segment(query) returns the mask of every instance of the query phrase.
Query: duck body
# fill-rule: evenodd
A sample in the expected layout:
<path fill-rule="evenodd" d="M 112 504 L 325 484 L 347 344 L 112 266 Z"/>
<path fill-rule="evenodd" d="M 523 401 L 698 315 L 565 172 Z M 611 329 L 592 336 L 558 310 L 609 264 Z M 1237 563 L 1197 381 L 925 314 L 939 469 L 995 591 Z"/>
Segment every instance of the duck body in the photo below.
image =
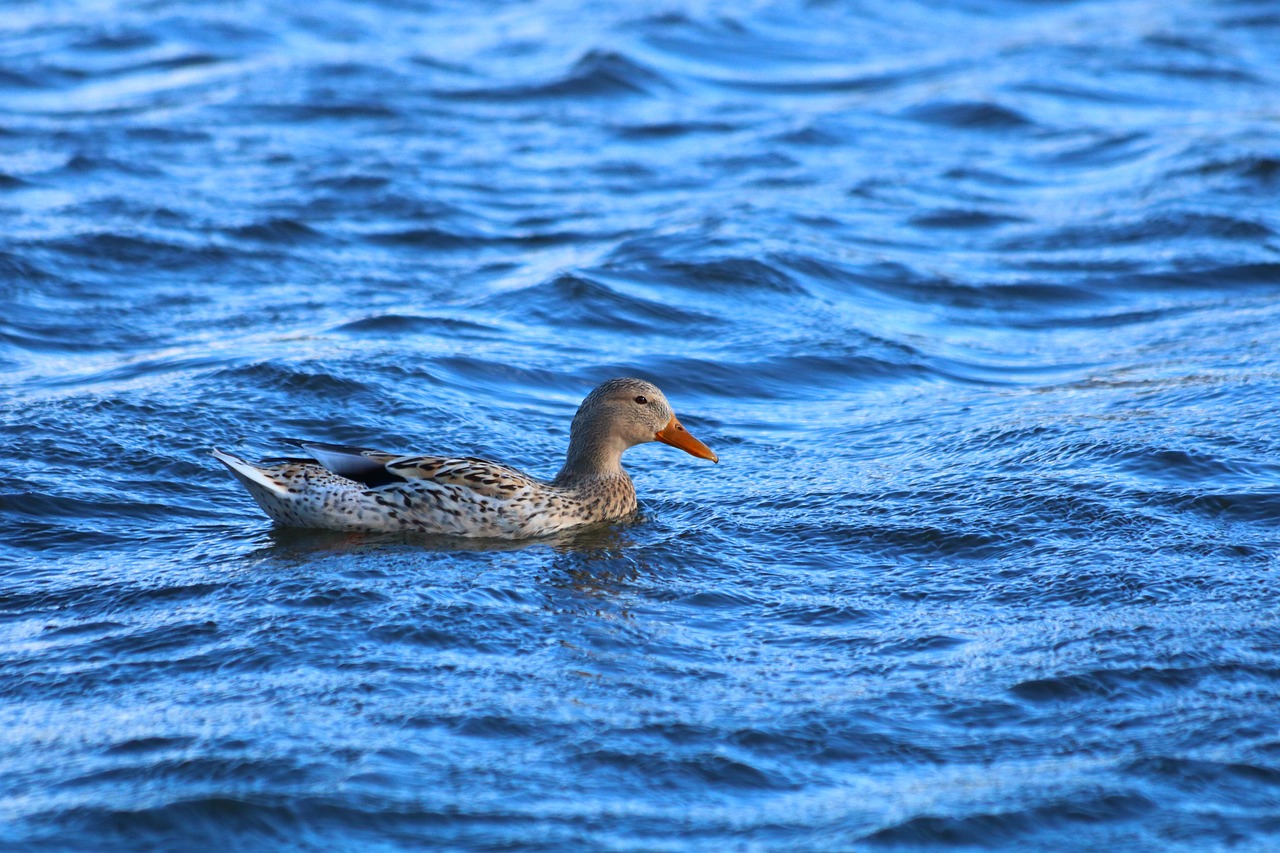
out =
<path fill-rule="evenodd" d="M 399 456 L 366 449 L 299 441 L 299 446 L 319 459 L 289 458 L 255 464 L 220 450 L 213 454 L 233 472 L 268 516 L 282 526 L 370 532 L 414 531 L 430 534 L 515 539 L 548 534 L 579 525 L 622 518 L 636 511 L 636 490 L 625 472 L 615 477 L 581 482 L 565 487 L 536 479 L 506 465 L 469 457 Z M 362 463 L 375 465 L 389 477 L 352 469 Z M 376 482 L 386 479 L 381 485 L 370 485 L 361 475 Z"/>
<path fill-rule="evenodd" d="M 441 535 L 514 539 L 541 536 L 578 526 L 621 519 L 637 509 L 635 486 L 621 465 L 621 455 L 629 446 L 659 440 L 716 462 L 718 457 L 680 425 L 661 391 L 640 379 L 617 379 L 600 385 L 585 399 L 574 419 L 565 465 L 553 481 L 540 480 L 504 464 L 471 457 L 391 454 L 371 449 L 289 439 L 310 456 L 252 462 L 216 449 L 212 454 L 233 473 L 268 516 L 283 526 L 369 532 L 407 531 Z"/>

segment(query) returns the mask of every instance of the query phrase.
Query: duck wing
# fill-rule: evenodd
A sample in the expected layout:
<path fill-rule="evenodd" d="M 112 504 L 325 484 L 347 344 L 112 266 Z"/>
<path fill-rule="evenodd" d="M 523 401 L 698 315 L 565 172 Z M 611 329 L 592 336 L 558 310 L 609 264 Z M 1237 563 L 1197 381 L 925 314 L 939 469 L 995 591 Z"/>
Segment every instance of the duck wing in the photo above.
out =
<path fill-rule="evenodd" d="M 526 490 L 537 490 L 546 487 L 543 483 L 510 466 L 473 457 L 410 456 L 397 458 L 386 464 L 386 470 L 393 475 L 408 480 L 427 480 L 441 484 L 464 487 L 478 494 L 494 498 L 504 499 Z"/>
<path fill-rule="evenodd" d="M 403 457 L 398 455 L 366 448 L 294 439 L 279 439 L 285 443 L 292 444 L 306 451 L 313 459 L 330 472 L 365 485 L 371 488 L 405 482 L 404 478 L 390 472 L 385 465 L 390 462 Z"/>
<path fill-rule="evenodd" d="M 325 468 L 335 474 L 362 483 L 371 488 L 417 481 L 429 481 L 441 484 L 462 487 L 478 494 L 494 498 L 507 498 L 524 490 L 544 486 L 541 482 L 510 466 L 474 457 L 452 457 L 421 455 L 408 456 L 388 453 L 373 449 L 295 439 L 280 439 L 303 449 Z"/>

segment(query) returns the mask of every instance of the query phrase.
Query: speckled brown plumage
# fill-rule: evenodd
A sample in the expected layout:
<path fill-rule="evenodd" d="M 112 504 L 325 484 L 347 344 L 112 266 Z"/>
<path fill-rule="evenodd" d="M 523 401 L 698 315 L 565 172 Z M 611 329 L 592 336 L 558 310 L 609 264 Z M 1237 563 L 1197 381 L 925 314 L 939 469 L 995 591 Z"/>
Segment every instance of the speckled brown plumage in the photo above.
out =
<path fill-rule="evenodd" d="M 718 461 L 717 456 L 685 431 L 658 388 L 639 379 L 615 379 L 598 386 L 582 403 L 573 421 L 565 464 L 552 482 L 541 481 L 506 465 L 481 459 L 417 455 L 400 456 L 375 450 L 303 441 L 293 442 L 314 457 L 284 459 L 254 464 L 218 449 L 212 452 L 241 481 L 264 511 L 280 525 L 354 531 L 414 531 L 432 534 L 515 539 L 548 534 L 576 526 L 619 519 L 636 511 L 635 486 L 620 464 L 623 451 L 637 444 L 657 440 L 683 449 L 693 455 Z"/>

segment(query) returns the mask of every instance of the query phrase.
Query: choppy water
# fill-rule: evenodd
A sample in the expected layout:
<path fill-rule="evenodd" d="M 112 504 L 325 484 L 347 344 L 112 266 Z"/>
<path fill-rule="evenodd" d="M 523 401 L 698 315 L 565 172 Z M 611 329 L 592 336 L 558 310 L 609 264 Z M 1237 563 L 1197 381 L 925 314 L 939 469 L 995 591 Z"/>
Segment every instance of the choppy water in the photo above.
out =
<path fill-rule="evenodd" d="M 1272 2 L 653 3 L 177 2 L 8 2 L 0 24 L 0 840 L 7 849 L 340 849 L 827 850 L 902 845 L 1259 849 L 1280 843 L 1280 417 L 1280 7 Z M 558 467 L 573 407 L 595 382 L 620 373 L 652 377 L 723 462 L 717 468 L 654 444 L 628 454 L 644 507 L 640 521 L 558 542 L 500 547 L 275 531 L 207 449 L 276 454 L 273 435 L 495 457 L 548 476 Z"/>

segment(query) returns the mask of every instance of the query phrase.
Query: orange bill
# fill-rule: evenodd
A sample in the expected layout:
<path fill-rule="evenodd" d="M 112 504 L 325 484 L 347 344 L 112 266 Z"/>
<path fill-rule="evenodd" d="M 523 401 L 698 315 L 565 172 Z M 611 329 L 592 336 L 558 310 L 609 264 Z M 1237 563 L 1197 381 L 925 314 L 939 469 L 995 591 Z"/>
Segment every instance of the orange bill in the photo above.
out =
<path fill-rule="evenodd" d="M 673 414 L 666 426 L 655 434 L 655 440 L 665 443 L 683 450 L 691 455 L 718 463 L 718 455 L 689 433 Z"/>

